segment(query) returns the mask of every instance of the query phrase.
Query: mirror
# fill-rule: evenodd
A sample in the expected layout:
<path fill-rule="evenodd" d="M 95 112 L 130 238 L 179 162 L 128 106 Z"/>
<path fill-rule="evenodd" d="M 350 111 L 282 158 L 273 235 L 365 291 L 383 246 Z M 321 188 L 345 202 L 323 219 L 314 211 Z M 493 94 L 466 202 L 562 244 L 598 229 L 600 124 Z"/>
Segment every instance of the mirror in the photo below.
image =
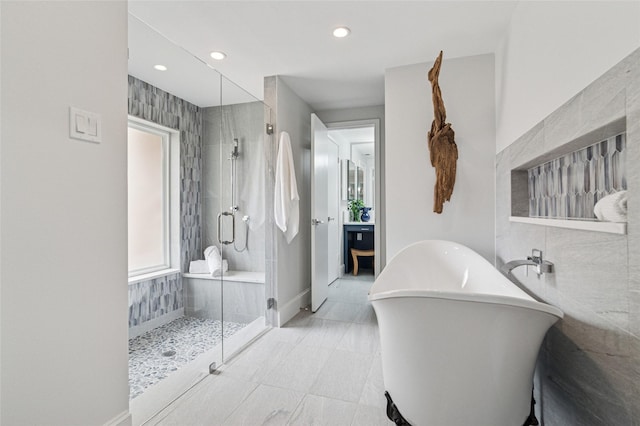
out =
<path fill-rule="evenodd" d="M 372 124 L 354 127 L 337 127 L 329 130 L 329 138 L 338 145 L 341 161 L 341 201 L 350 201 L 354 199 L 362 199 L 366 207 L 374 209 L 375 179 L 375 128 Z"/>
<path fill-rule="evenodd" d="M 364 191 L 365 182 L 364 179 L 364 172 L 362 168 L 361 167 L 357 167 L 356 180 L 356 197 L 357 199 L 361 199 L 366 202 L 365 203 L 366 206 L 367 202 L 365 200 Z"/>
<path fill-rule="evenodd" d="M 347 159 L 343 161 L 345 165 L 345 172 L 346 180 L 345 178 L 346 188 L 346 200 L 353 200 L 355 197 L 357 185 L 356 187 L 356 169 L 355 165 L 352 161 Z"/>
<path fill-rule="evenodd" d="M 342 159 L 341 162 L 341 199 L 344 201 L 348 201 L 352 200 L 355 192 L 355 175 L 353 171 L 355 166 L 349 159 Z"/>
<path fill-rule="evenodd" d="M 375 167 L 374 142 L 352 142 L 350 145 L 351 160 L 355 167 L 355 198 L 362 199 L 366 207 L 374 208 L 374 179 L 371 178 Z"/>
<path fill-rule="evenodd" d="M 368 196 L 367 187 L 367 182 L 365 170 L 363 167 L 359 167 L 351 160 L 346 159 L 342 161 L 342 200 L 346 200 L 350 201 L 354 199 L 362 199 L 369 208 L 373 200 L 371 196 Z"/>

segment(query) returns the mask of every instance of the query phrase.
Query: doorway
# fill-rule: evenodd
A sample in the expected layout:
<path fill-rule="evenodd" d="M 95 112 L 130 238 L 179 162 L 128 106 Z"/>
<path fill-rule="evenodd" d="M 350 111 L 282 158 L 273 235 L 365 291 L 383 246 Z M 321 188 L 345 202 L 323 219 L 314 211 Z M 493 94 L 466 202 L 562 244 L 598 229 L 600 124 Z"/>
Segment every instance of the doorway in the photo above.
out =
<path fill-rule="evenodd" d="M 375 254 L 372 259 L 363 259 L 363 264 L 369 266 L 374 275 L 381 271 L 380 240 L 381 231 L 380 220 L 381 216 L 380 187 L 379 120 L 375 119 L 327 123 L 329 138 L 339 146 L 340 171 L 339 180 L 340 184 L 339 201 L 340 216 L 338 229 L 340 245 L 340 265 L 341 275 L 353 272 L 353 260 L 350 252 L 348 239 L 352 237 L 344 230 L 351 230 L 350 225 L 355 224 L 366 225 L 370 231 L 357 232 L 353 237 L 360 244 L 360 248 L 365 248 L 373 249 Z M 355 217 L 349 206 L 358 200 L 362 200 L 362 204 L 366 209 L 369 217 L 362 218 L 363 211 L 358 212 L 360 217 Z M 371 241 L 370 245 L 366 244 L 367 239 Z"/>
<path fill-rule="evenodd" d="M 346 274 L 355 276 L 362 272 L 370 274 L 371 281 L 380 269 L 380 256 L 375 256 L 380 246 L 380 232 L 376 232 L 376 201 L 380 199 L 379 158 L 379 120 L 375 119 L 324 124 L 312 113 L 312 144 L 313 158 L 312 197 L 315 201 L 312 206 L 312 311 L 316 311 L 326 299 L 329 285 Z"/>

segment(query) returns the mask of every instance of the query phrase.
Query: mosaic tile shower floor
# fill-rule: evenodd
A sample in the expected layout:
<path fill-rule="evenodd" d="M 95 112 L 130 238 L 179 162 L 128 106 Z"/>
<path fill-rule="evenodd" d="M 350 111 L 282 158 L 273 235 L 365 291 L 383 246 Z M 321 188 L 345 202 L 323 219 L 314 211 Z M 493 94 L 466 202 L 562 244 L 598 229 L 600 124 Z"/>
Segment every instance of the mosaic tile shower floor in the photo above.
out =
<path fill-rule="evenodd" d="M 129 340 L 129 375 L 130 399 L 133 399 L 143 393 L 145 389 L 167 377 L 171 373 L 187 364 L 203 353 L 220 343 L 222 336 L 221 321 L 191 317 L 181 317 L 169 323 Z M 246 325 L 224 321 L 224 338 L 228 338 L 244 327 Z"/>

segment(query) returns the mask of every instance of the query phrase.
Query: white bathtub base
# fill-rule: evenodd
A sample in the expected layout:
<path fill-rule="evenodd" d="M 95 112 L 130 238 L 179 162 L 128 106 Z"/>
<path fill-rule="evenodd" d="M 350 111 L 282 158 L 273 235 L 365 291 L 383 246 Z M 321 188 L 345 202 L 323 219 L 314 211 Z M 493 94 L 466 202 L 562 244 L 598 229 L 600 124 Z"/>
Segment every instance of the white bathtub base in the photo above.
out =
<path fill-rule="evenodd" d="M 547 331 L 563 314 L 558 309 L 534 300 L 505 278 L 487 262 L 468 248 L 449 242 L 421 242 L 408 248 L 410 262 L 406 263 L 402 252 L 392 260 L 373 285 L 369 297 L 377 315 L 380 333 L 384 384 L 400 413 L 412 426 L 430 425 L 463 426 L 522 426 L 529 417 L 534 370 L 539 349 Z M 431 277 L 438 277 L 440 282 L 432 282 Z M 420 280 L 426 282 L 422 291 Z"/>
<path fill-rule="evenodd" d="M 534 369 L 539 347 L 548 327 L 557 319 L 546 314 L 540 318 L 537 333 L 522 333 L 522 329 L 531 327 L 530 321 L 535 321 L 524 308 L 458 302 L 462 307 L 443 299 L 427 299 L 397 298 L 381 306 L 374 300 L 373 305 L 378 317 L 385 388 L 390 394 L 403 417 L 412 425 L 468 425 L 505 426 L 522 425 L 529 414 Z M 423 369 L 409 369 L 407 365 L 429 366 Z M 396 320 L 411 315 L 410 323 Z M 451 339 L 442 335 L 442 330 L 457 338 Z M 473 316 L 465 314 L 470 309 L 474 310 Z M 434 325 L 434 317 L 438 318 Z"/>

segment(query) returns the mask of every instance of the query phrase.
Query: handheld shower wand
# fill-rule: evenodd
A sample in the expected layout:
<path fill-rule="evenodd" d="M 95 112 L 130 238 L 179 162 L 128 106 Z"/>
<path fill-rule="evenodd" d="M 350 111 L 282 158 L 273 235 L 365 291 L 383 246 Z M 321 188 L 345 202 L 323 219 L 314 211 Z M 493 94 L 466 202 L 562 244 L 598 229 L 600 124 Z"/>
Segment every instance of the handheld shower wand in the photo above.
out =
<path fill-rule="evenodd" d="M 235 214 L 239 211 L 239 207 L 236 203 L 237 166 L 236 162 L 239 156 L 239 142 L 238 138 L 234 138 L 232 151 L 229 159 L 231 162 L 231 205 L 229 214 L 233 216 L 232 224 L 235 234 Z M 241 218 L 245 226 L 245 242 L 243 248 L 238 248 L 234 238 L 233 242 L 235 251 L 240 252 L 244 252 L 248 247 L 248 239 L 249 227 L 248 223 L 250 218 L 247 214 Z"/>
<path fill-rule="evenodd" d="M 244 247 L 239 249 L 236 244 L 234 241 L 234 248 L 236 252 L 243 252 L 248 249 L 248 242 L 249 226 L 250 216 L 246 215 L 245 214 L 242 218 L 242 222 L 244 223 L 245 233 L 245 238 Z"/>
<path fill-rule="evenodd" d="M 233 214 L 240 209 L 236 203 L 236 190 L 235 186 L 236 176 L 236 161 L 239 156 L 239 143 L 238 138 L 233 138 L 233 147 L 230 158 L 231 162 L 231 204 L 230 210 Z"/>
<path fill-rule="evenodd" d="M 233 159 L 237 159 L 239 154 L 238 151 L 239 141 L 238 143 L 238 138 L 234 138 L 233 141 L 233 148 L 231 156 Z"/>

